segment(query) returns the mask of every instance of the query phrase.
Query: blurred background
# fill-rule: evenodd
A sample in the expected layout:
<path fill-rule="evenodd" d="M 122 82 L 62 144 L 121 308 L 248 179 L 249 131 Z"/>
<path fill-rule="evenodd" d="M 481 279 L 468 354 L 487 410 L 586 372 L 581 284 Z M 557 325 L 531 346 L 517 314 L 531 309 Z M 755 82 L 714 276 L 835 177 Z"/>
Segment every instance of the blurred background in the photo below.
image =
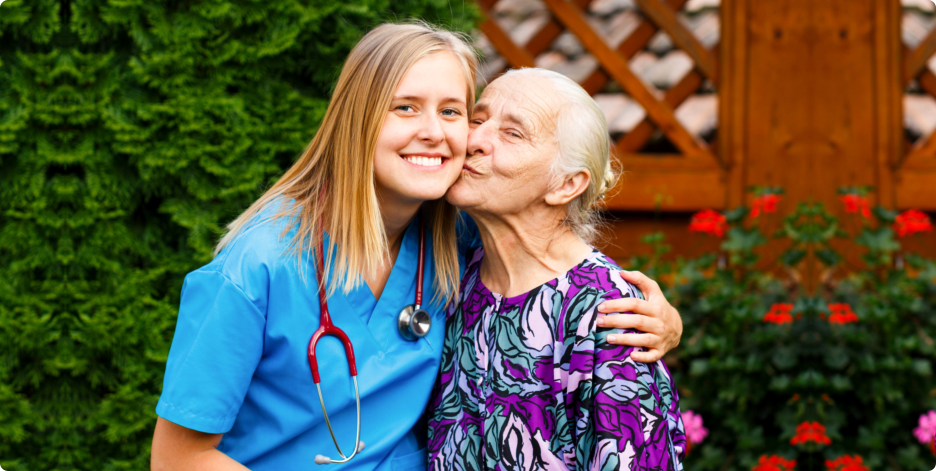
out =
<path fill-rule="evenodd" d="M 936 381 L 931 370 L 936 351 L 936 236 L 931 222 L 936 206 L 936 5 L 930 0 L 188 0 L 6 0 L 0 7 L 0 464 L 5 470 L 93 470 L 148 469 L 150 442 L 183 276 L 208 261 L 221 230 L 288 167 L 314 134 L 345 55 L 365 31 L 382 22 L 416 18 L 470 34 L 484 60 L 478 89 L 508 68 L 538 66 L 565 73 L 591 92 L 608 119 L 622 178 L 605 202 L 608 225 L 600 247 L 627 269 L 641 269 L 659 281 L 684 318 L 683 344 L 665 357 L 676 377 L 691 445 L 686 470 L 929 470 L 936 461 Z"/>

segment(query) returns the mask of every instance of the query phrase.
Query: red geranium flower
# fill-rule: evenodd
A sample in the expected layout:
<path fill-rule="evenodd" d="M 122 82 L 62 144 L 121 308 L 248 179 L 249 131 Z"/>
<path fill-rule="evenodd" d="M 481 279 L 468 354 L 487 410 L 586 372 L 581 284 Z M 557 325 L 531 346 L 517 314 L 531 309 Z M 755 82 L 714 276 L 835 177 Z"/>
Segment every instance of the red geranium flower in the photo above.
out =
<path fill-rule="evenodd" d="M 768 455 L 762 455 L 759 459 L 758 464 L 750 471 L 794 471 L 796 466 L 796 460 L 788 460 L 780 456 L 774 455 L 766 456 Z"/>
<path fill-rule="evenodd" d="M 828 319 L 830 323 L 837 324 L 845 324 L 854 322 L 858 322 L 859 318 L 857 316 L 852 310 L 849 304 L 845 303 L 834 303 L 828 305 L 828 308 L 831 312 Z"/>
<path fill-rule="evenodd" d="M 763 321 L 777 324 L 792 323 L 793 319 L 791 314 L 790 314 L 794 304 L 784 303 L 774 303 L 771 307 L 768 313 L 763 316 Z"/>
<path fill-rule="evenodd" d="M 864 465 L 861 456 L 857 455 L 844 455 L 832 460 L 826 460 L 827 471 L 869 471 L 868 467 Z"/>
<path fill-rule="evenodd" d="M 933 227 L 928 215 L 918 210 L 908 210 L 897 216 L 895 220 L 894 229 L 899 237 L 904 237 L 915 233 L 922 232 L 932 231 Z"/>
<path fill-rule="evenodd" d="M 772 213 L 776 212 L 777 206 L 782 197 L 778 194 L 773 193 L 769 193 L 755 198 L 752 203 L 751 217 L 754 218 L 758 217 L 762 211 L 765 213 Z"/>
<path fill-rule="evenodd" d="M 846 213 L 859 213 L 865 218 L 870 218 L 871 215 L 869 207 L 869 202 L 867 198 L 861 195 L 853 193 L 840 196 L 840 200 L 844 203 Z"/>
<path fill-rule="evenodd" d="M 821 424 L 817 422 L 804 422 L 796 427 L 795 435 L 790 442 L 791 445 L 796 445 L 805 444 L 809 442 L 814 442 L 818 444 L 828 445 L 832 442 L 826 435 L 825 427 Z"/>
<path fill-rule="evenodd" d="M 725 215 L 711 209 L 707 209 L 694 214 L 689 225 L 689 230 L 695 232 L 701 232 L 719 237 L 722 237 L 727 229 L 727 219 Z"/>

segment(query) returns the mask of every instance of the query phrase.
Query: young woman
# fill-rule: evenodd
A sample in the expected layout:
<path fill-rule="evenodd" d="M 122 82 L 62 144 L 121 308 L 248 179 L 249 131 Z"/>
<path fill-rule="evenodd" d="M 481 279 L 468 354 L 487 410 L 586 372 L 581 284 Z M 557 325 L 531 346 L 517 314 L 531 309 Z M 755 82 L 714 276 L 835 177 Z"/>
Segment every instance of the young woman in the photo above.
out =
<path fill-rule="evenodd" d="M 463 224 L 461 250 L 456 235 L 456 211 L 441 198 L 462 171 L 474 91 L 475 58 L 470 47 L 453 34 L 420 25 L 382 25 L 369 33 L 355 46 L 343 68 L 321 128 L 298 160 L 284 176 L 229 227 L 214 261 L 186 276 L 175 335 L 169 356 L 152 449 L 152 469 L 298 469 L 329 460 L 348 469 L 423 469 L 427 466 L 425 422 L 420 424 L 439 366 L 444 330 L 443 307 L 456 291 L 464 252 L 479 243 L 476 231 Z M 610 302 L 607 311 L 636 311 L 650 316 L 608 316 L 622 327 L 636 327 L 650 334 L 617 341 L 648 346 L 650 358 L 675 345 L 682 330 L 680 320 L 649 279 L 635 276 L 656 298 L 647 303 Z M 411 329 L 401 325 L 403 307 L 418 304 L 426 311 Z M 310 338 L 329 322 L 348 336 L 327 335 L 311 345 Z M 425 299 L 416 299 L 425 286 Z"/>

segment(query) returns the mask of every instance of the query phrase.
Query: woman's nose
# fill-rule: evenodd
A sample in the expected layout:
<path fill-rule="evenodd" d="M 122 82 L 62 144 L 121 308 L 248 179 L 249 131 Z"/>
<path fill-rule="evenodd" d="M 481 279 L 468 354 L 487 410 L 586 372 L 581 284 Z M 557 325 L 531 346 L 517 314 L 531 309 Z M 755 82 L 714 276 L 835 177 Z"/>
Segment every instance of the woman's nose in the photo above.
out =
<path fill-rule="evenodd" d="M 425 142 L 433 144 L 438 144 L 446 137 L 439 116 L 431 114 L 426 114 L 424 118 L 417 136 L 418 139 Z"/>
<path fill-rule="evenodd" d="M 490 155 L 493 149 L 491 133 L 489 131 L 489 126 L 486 126 L 487 123 L 483 123 L 471 129 L 469 133 L 467 151 L 468 156 L 479 155 Z"/>

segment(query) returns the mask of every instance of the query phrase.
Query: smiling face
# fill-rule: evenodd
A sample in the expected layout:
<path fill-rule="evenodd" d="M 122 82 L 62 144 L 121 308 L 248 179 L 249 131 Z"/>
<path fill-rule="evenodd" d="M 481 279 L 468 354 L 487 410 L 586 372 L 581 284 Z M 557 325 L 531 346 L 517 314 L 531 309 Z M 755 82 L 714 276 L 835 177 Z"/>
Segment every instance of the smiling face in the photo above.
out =
<path fill-rule="evenodd" d="M 514 214 L 543 203 L 553 184 L 552 164 L 559 151 L 555 131 L 556 112 L 563 104 L 548 81 L 539 77 L 507 75 L 494 81 L 486 88 L 476 106 L 471 121 L 467 149 L 468 154 L 461 177 L 450 189 L 446 196 L 449 202 L 472 215 L 487 213 L 499 215 Z"/>
<path fill-rule="evenodd" d="M 377 194 L 381 201 L 407 205 L 441 198 L 460 174 L 464 160 L 468 130 L 467 81 L 460 62 L 452 53 L 447 51 L 434 53 L 415 62 L 399 83 L 377 140 L 374 164 Z"/>

